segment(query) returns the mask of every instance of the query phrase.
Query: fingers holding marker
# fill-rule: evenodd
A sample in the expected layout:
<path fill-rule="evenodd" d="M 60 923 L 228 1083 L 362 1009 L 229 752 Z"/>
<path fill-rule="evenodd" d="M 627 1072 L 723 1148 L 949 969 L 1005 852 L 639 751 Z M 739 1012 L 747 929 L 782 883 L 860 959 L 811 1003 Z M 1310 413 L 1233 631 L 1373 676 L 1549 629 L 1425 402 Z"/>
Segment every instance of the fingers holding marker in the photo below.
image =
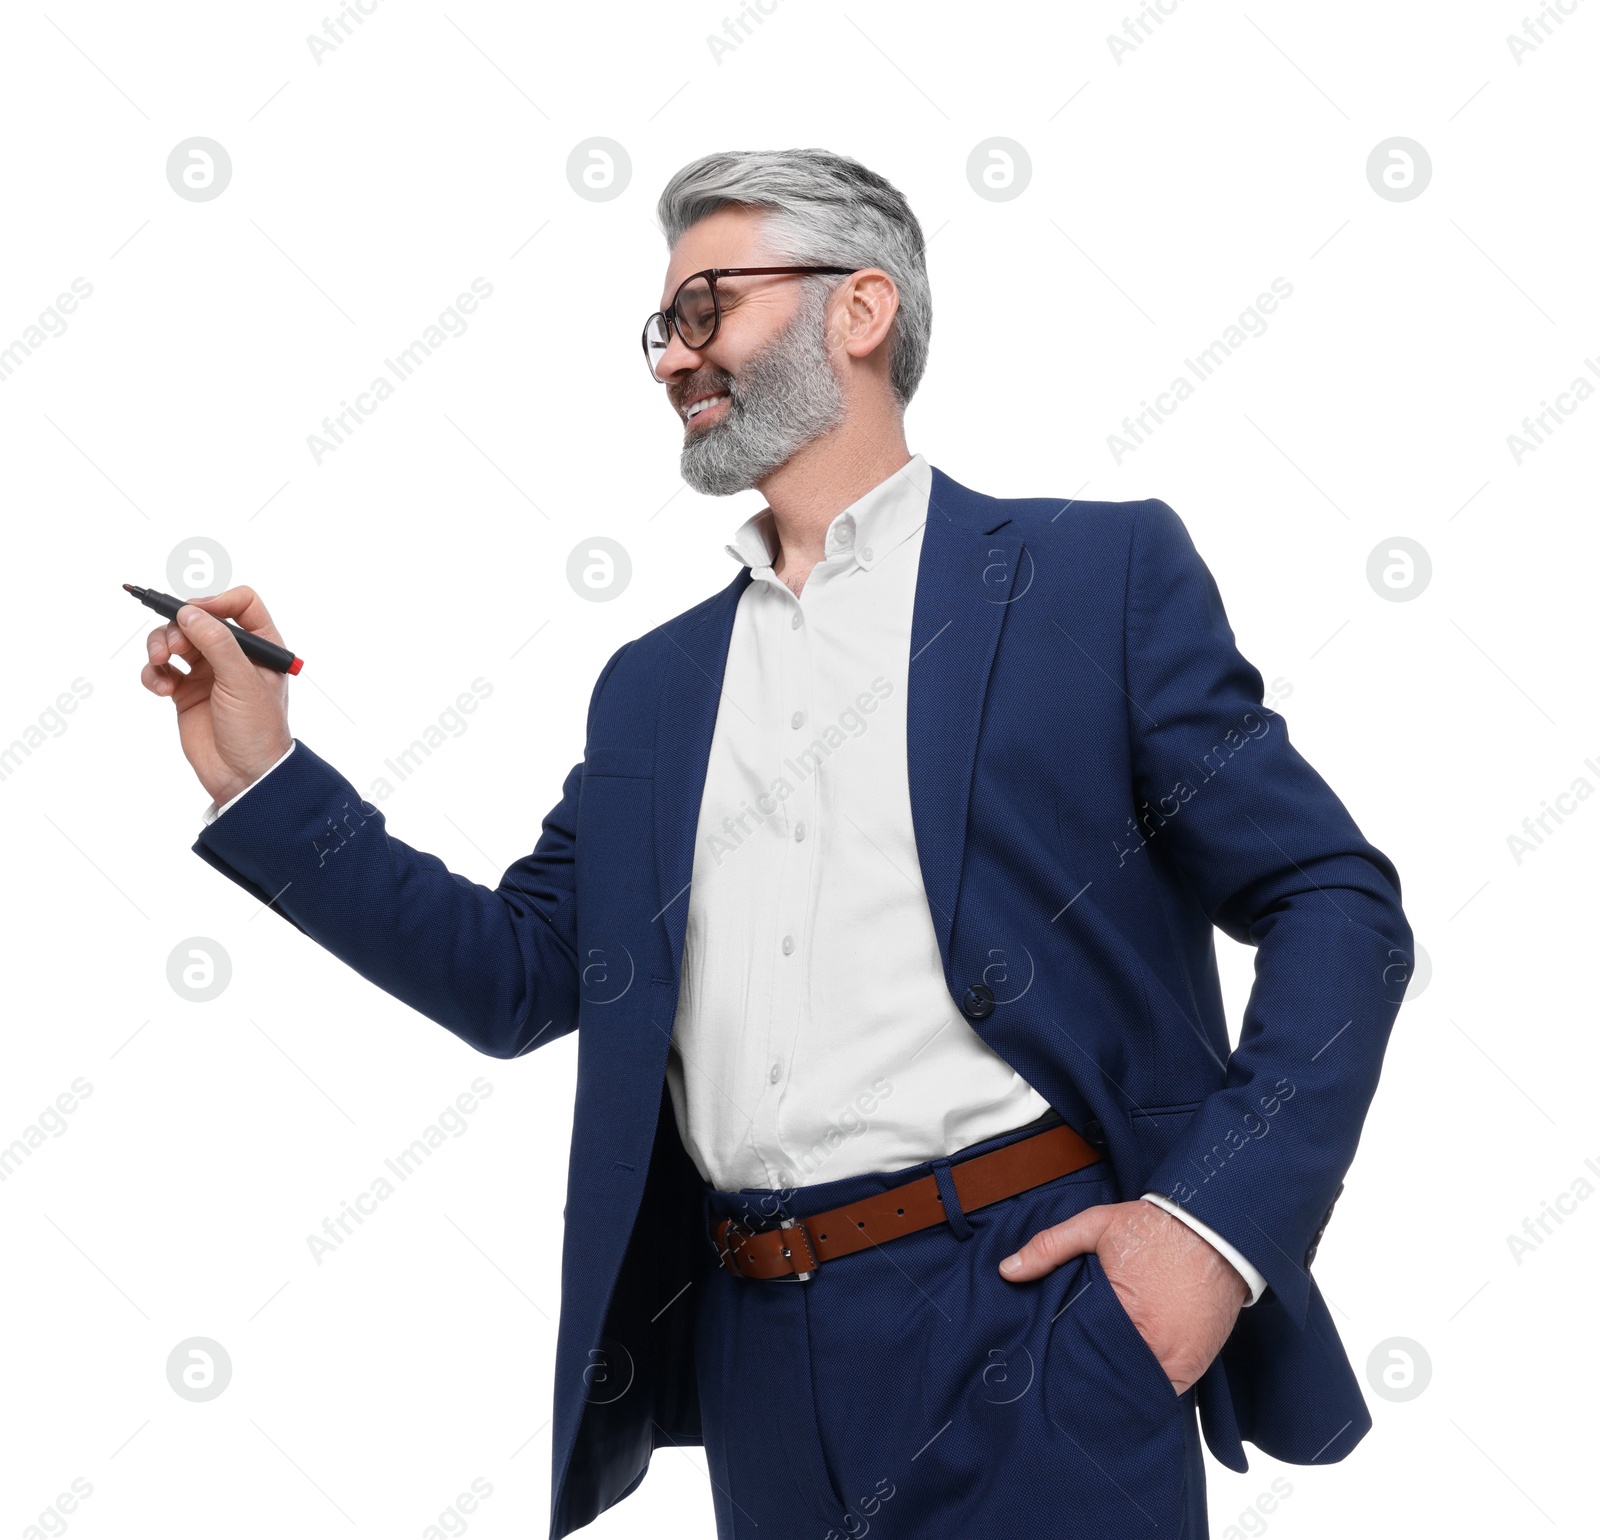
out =
<path fill-rule="evenodd" d="M 144 688 L 159 696 L 170 696 L 177 687 L 176 671 L 169 666 L 147 662 L 142 668 L 140 678 Z"/>
<path fill-rule="evenodd" d="M 231 620 L 244 629 L 259 635 L 280 646 L 284 645 L 282 637 L 259 595 L 247 585 L 239 585 L 214 595 L 191 599 L 185 602 L 221 619 Z"/>
<path fill-rule="evenodd" d="M 197 662 L 203 661 L 198 649 L 176 624 L 165 623 L 151 630 L 147 636 L 148 661 L 141 672 L 141 682 L 155 694 L 171 695 L 180 683 L 187 678 Z M 174 658 L 183 660 L 188 666 L 188 670 L 171 666 Z"/>
<path fill-rule="evenodd" d="M 169 699 L 185 686 L 211 679 L 211 671 L 204 657 L 187 642 L 192 654 L 174 652 L 171 657 L 184 658 L 188 665 L 186 669 L 170 661 L 159 663 L 152 661 L 146 663 L 141 670 L 141 681 L 151 692 Z"/>
<path fill-rule="evenodd" d="M 217 676 L 225 682 L 241 684 L 254 676 L 254 665 L 245 655 L 234 632 L 222 620 L 190 601 L 177 611 L 176 623 L 187 643 L 209 663 Z"/>
<path fill-rule="evenodd" d="M 172 620 L 168 627 L 150 634 L 147 645 L 154 668 L 166 668 L 174 656 L 182 656 L 196 665 L 209 663 L 217 677 L 238 688 L 250 677 L 246 663 L 289 675 L 299 674 L 305 661 L 284 645 L 267 609 L 253 590 L 243 586 L 215 595 L 188 600 L 125 582 L 123 588 L 141 603 Z"/>
<path fill-rule="evenodd" d="M 171 623 L 165 623 L 152 629 L 147 635 L 147 652 L 150 663 L 158 667 L 166 664 L 176 649 L 177 640 L 182 637 L 181 630 Z M 187 640 L 183 638 L 183 645 L 188 646 Z"/>

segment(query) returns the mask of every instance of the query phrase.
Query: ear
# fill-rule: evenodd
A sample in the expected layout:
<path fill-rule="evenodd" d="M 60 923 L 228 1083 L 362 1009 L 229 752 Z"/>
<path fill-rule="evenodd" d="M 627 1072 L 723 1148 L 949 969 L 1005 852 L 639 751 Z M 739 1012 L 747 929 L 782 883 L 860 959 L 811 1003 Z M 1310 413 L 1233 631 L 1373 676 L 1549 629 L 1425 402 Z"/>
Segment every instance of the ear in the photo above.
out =
<path fill-rule="evenodd" d="M 898 289 L 892 277 L 879 268 L 864 268 L 852 274 L 835 293 L 829 312 L 827 342 L 830 350 L 841 350 L 851 358 L 867 358 L 887 339 L 898 308 Z"/>

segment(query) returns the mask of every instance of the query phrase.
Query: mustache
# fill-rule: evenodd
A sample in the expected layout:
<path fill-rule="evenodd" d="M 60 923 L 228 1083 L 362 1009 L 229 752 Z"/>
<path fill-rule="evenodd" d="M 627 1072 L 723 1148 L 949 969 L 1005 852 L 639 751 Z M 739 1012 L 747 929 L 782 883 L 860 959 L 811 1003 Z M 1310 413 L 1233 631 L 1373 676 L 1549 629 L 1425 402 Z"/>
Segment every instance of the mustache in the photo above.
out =
<path fill-rule="evenodd" d="M 734 390 L 734 377 L 719 368 L 706 368 L 669 387 L 669 399 L 674 408 L 681 413 L 684 404 L 692 397 L 707 393 L 732 395 Z"/>

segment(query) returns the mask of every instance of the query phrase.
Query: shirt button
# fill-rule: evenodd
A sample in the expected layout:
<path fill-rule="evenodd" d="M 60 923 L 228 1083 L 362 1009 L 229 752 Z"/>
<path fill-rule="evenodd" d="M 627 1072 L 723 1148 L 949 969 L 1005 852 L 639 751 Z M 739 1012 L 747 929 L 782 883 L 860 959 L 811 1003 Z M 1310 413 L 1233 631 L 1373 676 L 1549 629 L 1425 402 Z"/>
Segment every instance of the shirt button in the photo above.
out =
<path fill-rule="evenodd" d="M 782 950 L 785 955 L 791 954 L 794 949 L 794 941 L 792 936 L 785 936 L 782 941 Z"/>
<path fill-rule="evenodd" d="M 797 609 L 792 616 L 791 621 L 791 629 L 799 629 L 802 624 L 802 613 Z"/>
<path fill-rule="evenodd" d="M 860 554 L 862 559 L 870 561 L 873 554 L 872 548 L 869 546 L 862 548 Z"/>
<path fill-rule="evenodd" d="M 805 825 L 802 821 L 796 824 L 794 831 L 794 839 L 798 842 L 802 841 L 805 837 Z"/>
<path fill-rule="evenodd" d="M 801 728 L 805 719 L 805 713 L 802 711 L 796 711 L 793 715 L 791 721 L 792 728 L 797 729 Z"/>
<path fill-rule="evenodd" d="M 769 1072 L 769 1081 L 775 1085 L 780 1079 L 782 1074 L 782 1065 L 781 1061 L 775 1061 L 772 1065 Z"/>

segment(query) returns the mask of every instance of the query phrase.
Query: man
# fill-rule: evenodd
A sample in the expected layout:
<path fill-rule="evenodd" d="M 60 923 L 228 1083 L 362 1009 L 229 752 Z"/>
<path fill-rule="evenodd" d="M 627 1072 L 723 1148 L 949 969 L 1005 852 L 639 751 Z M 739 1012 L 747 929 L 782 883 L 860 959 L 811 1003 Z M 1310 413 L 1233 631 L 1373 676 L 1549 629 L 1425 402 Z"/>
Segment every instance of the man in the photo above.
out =
<path fill-rule="evenodd" d="M 195 851 L 375 983 L 491 1055 L 510 1058 L 577 1029 L 578 1071 L 556 1369 L 551 1536 L 579 1527 L 638 1486 L 659 1444 L 705 1444 L 720 1536 L 838 1535 L 1207 1534 L 1198 1424 L 1218 1460 L 1244 1471 L 1243 1439 L 1291 1463 L 1342 1459 L 1371 1422 L 1309 1265 L 1352 1158 L 1410 966 L 1411 940 L 1395 872 L 1295 748 L 1234 641 L 1212 578 L 1167 504 L 989 499 L 909 453 L 902 420 L 926 361 L 931 311 L 919 224 L 896 189 L 857 163 L 819 151 L 709 155 L 675 175 L 659 202 L 671 260 L 644 356 L 684 424 L 684 479 L 711 494 L 757 486 L 768 504 L 733 535 L 738 574 L 723 591 L 616 651 L 594 686 L 585 748 L 533 850 L 490 891 L 397 840 L 346 778 L 287 733 L 285 677 L 247 663 L 218 616 L 278 640 L 262 601 L 245 587 L 196 602 L 151 635 L 145 685 L 175 699 L 184 750 L 214 801 Z M 1215 962 L 1213 928 L 1258 948 L 1238 1049 L 1230 1051 Z M 994 325 L 1026 324 L 1026 290 L 998 288 Z"/>

